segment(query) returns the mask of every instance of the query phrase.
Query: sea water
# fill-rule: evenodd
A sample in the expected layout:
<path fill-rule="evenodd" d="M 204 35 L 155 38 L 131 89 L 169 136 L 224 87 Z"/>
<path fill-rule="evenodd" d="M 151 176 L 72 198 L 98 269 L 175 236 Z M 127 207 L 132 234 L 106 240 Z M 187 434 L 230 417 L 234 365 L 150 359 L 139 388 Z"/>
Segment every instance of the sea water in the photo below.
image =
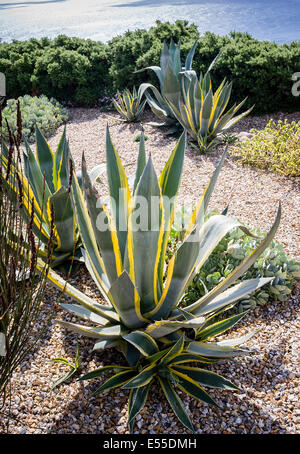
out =
<path fill-rule="evenodd" d="M 85 38 L 106 42 L 115 36 L 123 33 L 127 30 L 134 30 L 140 28 L 148 29 L 155 24 L 155 20 L 174 22 L 178 19 L 184 19 L 197 25 L 200 33 L 210 31 L 223 36 L 231 31 L 247 32 L 261 40 L 275 41 L 279 43 L 288 43 L 295 40 L 300 40 L 300 0 L 219 0 L 215 1 L 199 0 L 186 1 L 182 0 L 84 0 L 0 0 L 0 40 L 9 42 L 14 39 L 24 40 L 33 37 L 40 38 L 46 36 L 52 38 L 60 34 Z"/>

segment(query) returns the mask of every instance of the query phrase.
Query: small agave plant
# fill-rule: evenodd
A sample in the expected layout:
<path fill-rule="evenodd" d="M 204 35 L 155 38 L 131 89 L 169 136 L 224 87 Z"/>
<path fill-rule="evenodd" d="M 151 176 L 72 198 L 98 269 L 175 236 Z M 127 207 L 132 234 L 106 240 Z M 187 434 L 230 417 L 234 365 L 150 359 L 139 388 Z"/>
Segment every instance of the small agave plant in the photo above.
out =
<path fill-rule="evenodd" d="M 21 213 L 26 219 L 30 219 L 30 212 L 32 205 L 34 209 L 33 230 L 40 242 L 39 256 L 46 259 L 52 223 L 54 236 L 51 266 L 53 267 L 73 258 L 81 255 L 80 250 L 81 243 L 79 233 L 75 222 L 69 188 L 68 173 L 69 165 L 67 161 L 70 155 L 65 129 L 63 133 L 55 153 L 51 149 L 37 125 L 36 128 L 36 158 L 26 139 L 24 139 L 25 149 L 23 154 L 24 164 L 24 172 L 20 163 L 12 163 L 12 171 L 16 173 L 23 189 L 24 201 Z M 8 148 L 2 140 L 2 166 L 7 167 Z M 12 194 L 17 193 L 17 186 L 11 186 Z"/>
<path fill-rule="evenodd" d="M 230 328 L 247 313 L 218 318 L 242 298 L 271 281 L 273 277 L 251 279 L 234 285 L 237 279 L 252 265 L 274 237 L 280 218 L 280 206 L 272 229 L 249 256 L 220 283 L 197 301 L 184 308 L 180 304 L 188 285 L 220 241 L 230 230 L 238 227 L 248 234 L 248 230 L 236 220 L 224 215 L 215 215 L 205 221 L 204 216 L 214 187 L 226 155 L 225 151 L 189 221 L 184 240 L 169 261 L 165 270 L 167 244 L 174 216 L 176 194 L 179 189 L 185 151 L 186 135 L 182 135 L 158 178 L 150 155 L 146 160 L 144 140 L 140 142 L 135 179 L 131 190 L 123 165 L 107 130 L 106 149 L 106 159 L 109 194 L 114 203 L 109 206 L 99 196 L 88 175 L 84 155 L 82 159 L 82 191 L 73 170 L 71 193 L 77 222 L 84 248 L 84 257 L 87 268 L 107 303 L 101 304 L 70 285 L 51 270 L 48 275 L 49 280 L 74 300 L 76 304 L 62 303 L 63 308 L 90 323 L 82 324 L 58 321 L 61 326 L 95 340 L 94 350 L 117 347 L 124 353 L 128 366 L 116 364 L 99 368 L 81 377 L 80 380 L 100 378 L 103 374 L 114 372 L 95 392 L 100 392 L 118 387 L 129 390 L 128 424 L 132 432 L 136 417 L 145 404 L 150 388 L 155 381 L 160 385 L 172 409 L 182 423 L 190 430 L 195 430 L 176 389 L 180 390 L 195 398 L 213 405 L 217 405 L 205 388 L 236 390 L 236 385 L 206 368 L 212 363 L 250 353 L 246 350 L 238 347 L 254 333 L 249 333 L 244 337 L 220 341 L 214 338 Z M 139 208 L 142 200 L 146 201 L 146 211 L 141 214 Z M 136 228 L 138 218 L 143 218 L 143 228 Z M 105 224 L 108 228 L 98 228 Z"/>
<path fill-rule="evenodd" d="M 202 152 L 207 152 L 214 146 L 224 141 L 224 134 L 236 123 L 250 113 L 253 107 L 238 115 L 236 115 L 246 100 L 245 98 L 239 105 L 234 104 L 231 108 L 227 109 L 232 89 L 232 83 L 228 83 L 225 78 L 214 93 L 209 70 L 198 78 L 195 72 L 181 73 L 179 79 L 174 73 L 171 67 L 168 66 L 165 77 L 164 87 L 165 97 L 176 119 L 187 131 L 192 140 Z"/>
<path fill-rule="evenodd" d="M 170 67 L 174 76 L 178 81 L 180 72 L 188 72 L 192 71 L 192 63 L 198 40 L 196 40 L 189 53 L 185 61 L 185 65 L 183 67 L 182 64 L 180 54 L 180 41 L 176 45 L 172 38 L 169 47 L 164 40 L 160 60 L 160 66 L 152 66 L 141 69 L 137 73 L 150 69 L 155 73 L 159 81 L 160 89 L 149 83 L 144 83 L 140 85 L 139 91 L 143 97 L 144 92 L 152 112 L 162 121 L 159 123 L 152 122 L 151 125 L 156 126 L 171 126 L 169 133 L 172 133 L 182 129 L 180 123 L 174 114 L 166 98 L 165 91 L 165 79 L 168 67 L 169 69 Z"/>
<path fill-rule="evenodd" d="M 125 121 L 130 122 L 134 122 L 138 120 L 143 112 L 146 104 L 147 100 L 141 101 L 142 97 L 139 90 L 138 94 L 134 86 L 132 94 L 129 89 L 125 89 L 122 94 L 119 91 L 117 94 L 117 99 L 113 99 L 113 102 L 116 109 L 121 115 Z"/>

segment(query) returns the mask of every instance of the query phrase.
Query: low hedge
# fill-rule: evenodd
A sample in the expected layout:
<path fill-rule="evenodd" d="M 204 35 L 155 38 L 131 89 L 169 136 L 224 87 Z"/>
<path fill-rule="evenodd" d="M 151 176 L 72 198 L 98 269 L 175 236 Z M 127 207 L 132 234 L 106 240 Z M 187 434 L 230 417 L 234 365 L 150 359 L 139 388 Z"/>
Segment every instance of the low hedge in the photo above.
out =
<path fill-rule="evenodd" d="M 147 81 L 158 83 L 148 71 L 136 74 L 133 71 L 152 65 L 158 65 L 163 39 L 169 41 L 172 37 L 177 41 L 181 39 L 182 56 L 185 57 L 197 37 L 199 41 L 194 59 L 194 68 L 197 72 L 204 71 L 215 56 L 222 50 L 222 54 L 215 66 L 211 76 L 215 85 L 219 84 L 225 77 L 233 82 L 232 102 L 239 102 L 248 95 L 248 106 L 255 104 L 255 113 L 270 113 L 278 111 L 294 111 L 299 109 L 299 98 L 292 95 L 292 74 L 300 70 L 300 41 L 281 45 L 274 42 L 259 41 L 247 33 L 232 33 L 227 36 L 221 36 L 208 32 L 200 37 L 197 27 L 185 21 L 177 21 L 173 24 L 157 21 L 156 25 L 148 30 L 142 29 L 127 32 L 114 38 L 106 44 L 99 42 L 77 38 L 72 38 L 62 35 L 52 40 L 47 38 L 24 41 L 14 41 L 10 43 L 0 43 L 0 72 L 6 73 L 8 97 L 16 97 L 26 94 L 37 94 L 41 93 L 59 100 L 85 106 L 96 105 L 99 98 L 111 95 L 117 91 L 136 86 Z"/>
<path fill-rule="evenodd" d="M 61 35 L 52 40 L 45 38 L 40 40 L 32 39 L 28 41 L 14 41 L 10 43 L 0 43 L 0 71 L 6 75 L 7 93 L 8 98 L 16 98 L 25 94 L 36 95 L 44 94 L 49 97 L 53 97 L 61 102 L 71 102 L 75 104 L 87 106 L 95 104 L 99 98 L 111 84 L 109 73 L 107 46 L 100 42 L 69 37 Z"/>

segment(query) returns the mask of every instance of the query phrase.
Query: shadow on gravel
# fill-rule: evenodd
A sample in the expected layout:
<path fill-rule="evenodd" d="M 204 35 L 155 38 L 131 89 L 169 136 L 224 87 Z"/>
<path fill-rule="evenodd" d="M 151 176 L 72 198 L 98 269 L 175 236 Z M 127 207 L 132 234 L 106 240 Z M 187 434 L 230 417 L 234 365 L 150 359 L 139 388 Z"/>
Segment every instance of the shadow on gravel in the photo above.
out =
<path fill-rule="evenodd" d="M 68 403 L 64 409 L 62 416 L 54 421 L 47 433 L 106 433 L 105 429 L 113 426 L 113 418 L 120 418 L 122 409 L 127 405 L 128 395 L 128 391 L 124 390 L 111 390 L 110 392 L 96 395 L 93 394 L 101 384 L 109 378 L 112 374 L 106 374 L 102 378 L 78 382 L 79 391 L 71 402 Z M 121 364 L 126 365 L 123 355 L 114 349 L 109 349 L 102 352 L 92 352 L 92 348 L 93 342 L 89 341 L 80 346 L 81 350 L 82 366 L 76 375 L 75 375 L 68 381 L 54 389 L 51 393 L 54 397 L 54 393 L 59 397 L 60 392 L 64 391 L 60 388 L 78 380 L 80 376 L 101 366 L 116 364 Z M 71 355 L 76 353 L 70 346 L 66 349 Z M 95 366 L 86 366 L 92 361 Z M 66 340 L 70 336 L 65 336 Z"/>
<path fill-rule="evenodd" d="M 68 128 L 68 123 L 77 124 L 79 124 L 83 122 L 92 121 L 96 119 L 105 114 L 104 112 L 101 112 L 100 108 L 68 108 L 69 116 L 69 118 L 67 122 L 67 126 Z"/>
<path fill-rule="evenodd" d="M 31 368 L 31 363 L 35 361 L 39 357 L 40 350 L 43 346 L 51 341 L 53 330 L 53 325 L 55 317 L 55 312 L 54 305 L 44 301 L 36 322 L 32 330 L 31 335 L 31 345 L 35 344 L 32 349 L 20 365 L 21 371 L 24 372 Z M 47 283 L 45 293 L 46 295 L 49 291 L 50 287 Z M 37 342 L 36 338 L 40 336 Z M 53 294 L 53 290 L 49 292 Z M 56 292 L 58 296 L 60 292 Z"/>
<path fill-rule="evenodd" d="M 179 395 L 190 410 L 192 421 L 198 433 L 208 433 L 212 434 L 223 433 L 243 434 L 250 433 L 287 433 L 286 429 L 279 420 L 268 414 L 267 410 L 251 402 L 251 396 L 246 394 L 242 399 L 230 392 L 214 392 L 210 390 L 210 393 L 222 409 L 216 409 L 194 399 L 190 399 L 179 391 Z M 48 428 L 47 433 L 96 433 L 100 434 L 115 433 L 128 433 L 127 422 L 127 412 L 128 391 L 119 389 L 110 391 L 106 394 L 92 396 L 92 394 L 104 380 L 103 378 L 84 385 L 69 404 L 65 407 L 64 414 Z M 151 388 L 147 402 L 139 420 L 134 429 L 135 433 L 160 434 L 190 433 L 176 419 L 160 388 L 154 383 Z"/>

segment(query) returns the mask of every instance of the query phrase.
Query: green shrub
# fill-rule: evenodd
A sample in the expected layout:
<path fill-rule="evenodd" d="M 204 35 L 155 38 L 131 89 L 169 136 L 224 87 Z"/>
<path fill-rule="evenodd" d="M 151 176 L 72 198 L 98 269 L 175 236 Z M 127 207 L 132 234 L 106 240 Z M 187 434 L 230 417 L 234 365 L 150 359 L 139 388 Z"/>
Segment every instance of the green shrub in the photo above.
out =
<path fill-rule="evenodd" d="M 44 94 L 57 99 L 83 105 L 95 105 L 100 97 L 107 96 L 126 88 L 132 89 L 134 85 L 138 86 L 143 82 L 156 83 L 155 75 L 134 72 L 150 65 L 158 65 L 163 41 L 168 41 L 172 38 L 177 42 L 181 39 L 182 57 L 185 59 L 195 40 L 199 38 L 193 66 L 197 73 L 206 71 L 213 58 L 222 50 L 222 54 L 212 73 L 213 86 L 219 86 L 224 77 L 233 82 L 232 102 L 236 102 L 248 96 L 246 108 L 255 104 L 255 113 L 299 110 L 299 98 L 291 95 L 292 82 L 291 77 L 300 67 L 300 42 L 280 45 L 274 42 L 262 41 L 253 38 L 247 33 L 232 33 L 227 36 L 219 36 L 209 32 L 200 37 L 197 27 L 185 21 L 177 21 L 173 24 L 157 21 L 156 25 L 148 30 L 143 29 L 127 32 L 110 40 L 107 44 L 90 40 L 69 37 L 62 35 L 52 40 L 45 38 L 39 40 L 33 39 L 24 42 L 0 43 L 0 71 L 6 74 L 8 96 L 13 98 L 26 94 Z"/>
<path fill-rule="evenodd" d="M 141 133 L 139 133 L 135 136 L 134 141 L 135 142 L 140 142 L 141 140 Z M 149 138 L 147 135 L 144 135 L 144 139 L 146 142 Z"/>
<path fill-rule="evenodd" d="M 90 105 L 94 104 L 109 85 L 107 58 L 107 49 L 104 44 L 90 40 L 85 40 L 78 38 L 71 38 L 64 36 L 59 36 L 51 42 L 49 47 L 45 53 L 37 58 L 33 74 L 31 80 L 33 84 L 39 87 L 40 92 L 45 93 L 60 100 L 64 100 L 73 102 L 77 104 Z"/>
<path fill-rule="evenodd" d="M 284 122 L 280 121 L 276 123 L 271 119 L 263 130 L 250 130 L 255 134 L 251 139 L 247 139 L 232 149 L 232 155 L 237 157 L 238 161 L 248 165 L 252 165 L 264 169 L 269 169 L 275 172 L 289 176 L 300 177 L 300 120 L 298 123 L 294 121 L 290 123 L 286 120 Z"/>
<path fill-rule="evenodd" d="M 173 24 L 157 21 L 155 26 L 151 27 L 148 31 L 144 29 L 131 32 L 130 30 L 123 35 L 113 38 L 108 44 L 109 48 L 110 74 L 115 89 L 122 89 L 126 87 L 133 88 L 134 85 L 139 85 L 143 82 L 157 83 L 157 78 L 150 73 L 143 73 L 135 74 L 134 71 L 150 66 L 159 65 L 163 40 L 169 41 L 172 37 L 175 41 L 182 40 L 181 51 L 184 60 L 195 41 L 199 37 L 199 33 L 195 25 L 188 25 L 188 21 L 177 21 Z"/>
<path fill-rule="evenodd" d="M 247 33 L 232 32 L 227 36 L 220 36 L 207 32 L 200 39 L 194 59 L 194 68 L 197 72 L 206 70 L 210 62 L 217 53 L 223 51 L 212 72 L 212 79 L 214 84 L 220 84 L 225 77 L 233 82 L 232 97 L 234 101 L 248 97 L 246 108 L 255 104 L 255 113 L 298 110 L 299 106 L 299 98 L 292 96 L 291 91 L 292 85 L 291 76 L 299 68 L 300 60 L 300 42 L 280 45 L 274 42 L 262 41 L 257 40 Z"/>
<path fill-rule="evenodd" d="M 256 113 L 263 113 L 267 112 L 271 113 L 275 111 L 295 110 L 299 110 L 299 98 L 292 96 L 291 91 L 292 86 L 291 79 L 292 75 L 299 66 L 300 62 L 300 42 L 280 45 L 274 42 L 259 41 L 246 34 L 236 33 L 232 33 L 230 43 L 224 49 L 218 65 L 216 65 L 216 76 L 221 81 L 227 72 L 230 80 L 233 80 L 233 96 L 235 100 L 238 95 L 242 98 L 248 96 L 248 106 L 255 104 L 255 109 Z"/>
<path fill-rule="evenodd" d="M 232 32 L 227 36 L 219 36 L 209 31 L 200 37 L 197 27 L 190 25 L 185 21 L 177 21 L 174 25 L 157 21 L 157 25 L 149 30 L 138 30 L 134 32 L 129 32 L 110 41 L 110 73 L 114 86 L 120 89 L 124 87 L 149 81 L 143 74 L 134 74 L 133 72 L 147 66 L 158 65 L 163 39 L 168 41 L 172 38 L 177 42 L 181 37 L 182 45 L 182 56 L 185 58 L 195 39 L 199 38 L 198 45 L 195 53 L 193 68 L 197 73 L 206 72 L 211 62 L 221 50 L 222 54 L 211 73 L 214 86 L 220 85 L 224 77 L 233 82 L 232 102 L 237 102 L 241 99 L 248 98 L 245 108 L 250 107 L 255 103 L 255 113 L 260 113 L 282 111 L 291 111 L 299 109 L 299 98 L 292 96 L 291 92 L 292 84 L 291 77 L 300 65 L 300 42 L 280 45 L 274 42 L 260 41 L 252 37 L 247 33 Z M 156 83 L 155 76 L 151 76 L 150 83 Z"/>
<path fill-rule="evenodd" d="M 53 98 L 49 100 L 46 96 L 36 97 L 27 95 L 19 98 L 22 117 L 23 135 L 29 142 L 35 142 L 35 125 L 37 124 L 39 128 L 45 137 L 49 137 L 54 132 L 56 128 L 68 119 L 68 111 Z M 3 118 L 7 120 L 13 133 L 17 131 L 17 100 L 13 99 L 9 99 L 7 102 L 7 106 L 3 109 Z M 4 127 L 4 137 L 8 140 L 8 132 L 6 127 Z"/>
<path fill-rule="evenodd" d="M 61 35 L 52 40 L 45 38 L 38 40 L 32 39 L 26 42 L 16 41 L 0 44 L 0 71 L 6 74 L 8 96 L 14 98 L 26 94 L 36 95 L 42 93 L 50 97 L 54 97 L 60 101 L 67 101 L 82 105 L 94 105 L 99 97 L 105 92 L 106 88 L 110 88 L 111 84 L 109 80 L 107 55 L 108 47 L 100 42 L 69 37 Z"/>
<path fill-rule="evenodd" d="M 6 77 L 6 84 L 7 94 L 9 98 L 16 98 L 28 94 L 36 94 L 36 89 L 31 80 L 37 58 L 44 53 L 50 42 L 47 38 L 39 40 L 35 39 L 31 39 L 27 41 L 14 41 L 11 43 L 0 43 L 0 71 L 4 73 Z"/>
<path fill-rule="evenodd" d="M 263 306 L 267 303 L 269 299 L 277 301 L 285 301 L 288 297 L 295 282 L 300 276 L 300 263 L 286 256 L 282 246 L 278 241 L 273 240 L 257 260 L 237 282 L 240 282 L 248 279 L 275 276 L 274 280 L 238 303 L 237 308 L 239 312 L 241 312 L 257 305 Z M 226 278 L 258 244 L 265 233 L 258 228 L 253 228 L 249 231 L 260 238 L 254 238 L 246 235 L 239 229 L 234 229 L 223 238 L 215 249 L 202 268 L 200 272 L 196 275 L 188 288 L 184 298 L 185 303 L 189 305 L 196 301 Z M 173 229 L 171 233 L 171 239 L 169 245 L 169 257 L 173 252 L 181 243 L 181 232 L 177 230 Z M 219 213 L 215 210 L 209 213 L 207 217 Z"/>

